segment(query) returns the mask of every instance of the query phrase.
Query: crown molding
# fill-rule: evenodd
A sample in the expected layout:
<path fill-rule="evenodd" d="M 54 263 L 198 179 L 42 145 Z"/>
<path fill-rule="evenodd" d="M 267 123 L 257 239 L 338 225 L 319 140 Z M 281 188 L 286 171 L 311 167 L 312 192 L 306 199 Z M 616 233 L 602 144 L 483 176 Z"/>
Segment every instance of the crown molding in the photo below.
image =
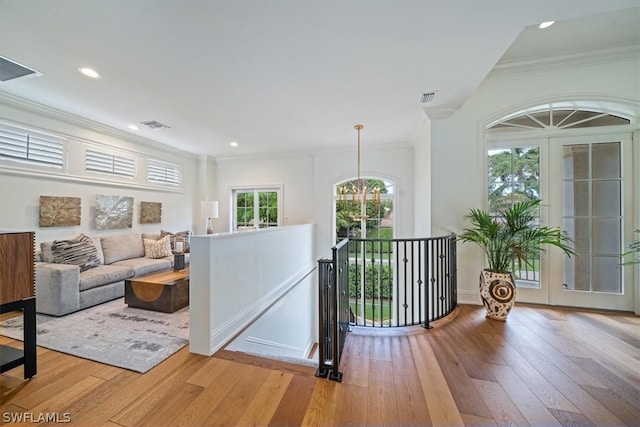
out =
<path fill-rule="evenodd" d="M 180 150 L 160 142 L 129 133 L 113 127 L 42 104 L 29 100 L 4 92 L 0 92 L 0 103 L 5 103 L 19 109 L 29 112 L 34 112 L 43 115 L 91 130 L 117 138 L 136 143 L 155 150 L 161 150 L 168 153 L 179 154 L 184 157 L 197 158 L 199 155 L 189 152 Z"/>
<path fill-rule="evenodd" d="M 499 63 L 492 69 L 486 78 L 500 77 L 500 76 L 521 74 L 567 68 L 572 68 L 578 66 L 634 60 L 640 59 L 640 45 L 629 45 L 616 48 L 577 53 L 544 58 L 537 58 L 528 60 Z"/>

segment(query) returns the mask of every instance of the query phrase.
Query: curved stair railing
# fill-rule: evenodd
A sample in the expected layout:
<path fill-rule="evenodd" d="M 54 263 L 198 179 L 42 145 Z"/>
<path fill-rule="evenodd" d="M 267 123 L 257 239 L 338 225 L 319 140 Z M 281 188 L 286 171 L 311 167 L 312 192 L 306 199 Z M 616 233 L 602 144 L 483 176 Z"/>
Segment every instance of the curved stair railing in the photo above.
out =
<path fill-rule="evenodd" d="M 318 260 L 319 272 L 319 366 L 315 375 L 339 381 L 343 378 L 339 369 L 340 358 L 349 326 L 381 327 L 398 327 L 420 325 L 429 330 L 431 322 L 449 315 L 457 307 L 456 234 L 442 237 L 406 239 L 367 239 L 353 238 L 343 240 L 332 249 L 332 259 L 322 259 Z"/>

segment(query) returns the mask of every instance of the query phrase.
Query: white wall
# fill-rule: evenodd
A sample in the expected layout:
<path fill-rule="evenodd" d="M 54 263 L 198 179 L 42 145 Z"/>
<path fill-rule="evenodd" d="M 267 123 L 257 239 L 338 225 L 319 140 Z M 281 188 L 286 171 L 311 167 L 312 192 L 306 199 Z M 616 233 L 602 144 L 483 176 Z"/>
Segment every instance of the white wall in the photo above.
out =
<path fill-rule="evenodd" d="M 524 107 L 538 105 L 546 102 L 569 99 L 602 99 L 619 100 L 638 105 L 640 98 L 640 57 L 628 55 L 611 62 L 595 60 L 572 64 L 559 65 L 525 71 L 521 69 L 514 73 L 502 72 L 486 79 L 471 98 L 449 118 L 432 121 L 432 231 L 435 236 L 453 231 L 459 233 L 466 225 L 464 217 L 469 208 L 485 207 L 485 159 L 483 133 L 485 124 L 491 120 Z M 479 271 L 484 265 L 483 256 L 477 248 L 459 244 L 458 257 L 458 277 L 459 301 L 473 303 L 479 302 L 477 291 Z M 640 167 L 636 160 L 635 168 Z"/>
<path fill-rule="evenodd" d="M 231 188 L 239 186 L 282 185 L 284 194 L 284 225 L 291 225 L 313 223 L 317 225 L 317 242 L 316 253 L 321 257 L 330 255 L 330 249 L 335 243 L 333 236 L 333 199 L 334 183 L 355 177 L 357 169 L 357 157 L 355 149 L 335 149 L 318 151 L 308 154 L 294 154 L 246 159 L 218 159 L 217 164 L 217 192 L 220 202 L 220 217 L 216 222 L 214 229 L 219 232 L 230 231 Z M 397 199 L 395 228 L 398 237 L 414 237 L 414 157 L 413 148 L 407 144 L 400 144 L 393 146 L 363 146 L 361 154 L 362 167 L 361 176 L 379 176 L 391 179 L 396 183 Z"/>
<path fill-rule="evenodd" d="M 318 280 L 317 271 L 309 275 L 294 288 L 229 344 L 224 348 L 228 350 L 283 358 L 306 359 L 314 345 L 318 340 L 317 317 L 317 292 Z"/>
<path fill-rule="evenodd" d="M 244 158 L 217 159 L 216 191 L 219 203 L 220 218 L 214 221 L 214 232 L 226 232 L 231 231 L 231 219 L 230 212 L 232 204 L 232 189 L 238 187 L 267 186 L 283 186 L 283 202 L 284 210 L 283 225 L 293 225 L 313 222 L 312 200 L 314 195 L 312 194 L 313 164 L 311 156 L 304 154 Z"/>
<path fill-rule="evenodd" d="M 213 354 L 283 295 L 303 280 L 306 286 L 313 280 L 316 261 L 313 252 L 313 224 L 255 230 L 239 233 L 231 233 L 196 236 L 191 237 L 190 278 L 190 348 L 192 352 L 208 355 Z M 273 326 L 291 323 L 287 319 L 295 317 L 309 316 L 303 321 L 290 325 L 288 335 L 297 337 L 292 340 L 280 334 L 269 334 L 258 338 L 283 347 L 307 346 L 316 339 L 317 331 L 310 327 L 316 317 L 315 295 L 311 291 L 299 295 L 304 298 L 280 310 L 271 312 Z M 276 338 L 285 341 L 277 343 Z"/>
<path fill-rule="evenodd" d="M 104 126 L 49 109 L 28 108 L 23 105 L 2 100 L 1 119 L 67 137 L 69 141 L 70 160 L 67 175 L 58 177 L 26 173 L 0 165 L 0 230 L 32 230 L 36 232 L 36 242 L 40 242 L 53 239 L 70 238 L 82 232 L 89 235 L 117 234 L 130 230 L 96 230 L 93 219 L 95 211 L 95 198 L 96 194 L 134 197 L 134 213 L 132 230 L 136 232 L 158 232 L 161 228 L 169 231 L 192 230 L 197 219 L 194 215 L 198 189 L 198 160 L 195 156 L 172 149 L 149 145 L 135 140 L 134 135 L 129 139 L 124 132 L 118 133 Z M 83 169 L 82 146 L 84 142 L 95 143 L 108 147 L 125 150 L 183 166 L 183 189 L 178 192 L 152 188 L 147 185 L 130 185 L 111 182 L 98 176 L 95 180 L 80 176 Z M 81 225 L 76 227 L 39 227 L 39 199 L 40 195 L 53 196 L 79 197 L 81 201 Z M 140 201 L 162 202 L 162 223 L 143 225 L 139 223 Z M 139 176 L 143 176 L 144 166 L 139 164 Z"/>
<path fill-rule="evenodd" d="M 431 165 L 431 120 L 425 115 L 423 115 L 411 138 L 410 143 L 413 148 L 414 154 L 414 184 L 415 200 L 414 233 L 416 237 L 431 237 L 431 174 L 432 170 Z"/>

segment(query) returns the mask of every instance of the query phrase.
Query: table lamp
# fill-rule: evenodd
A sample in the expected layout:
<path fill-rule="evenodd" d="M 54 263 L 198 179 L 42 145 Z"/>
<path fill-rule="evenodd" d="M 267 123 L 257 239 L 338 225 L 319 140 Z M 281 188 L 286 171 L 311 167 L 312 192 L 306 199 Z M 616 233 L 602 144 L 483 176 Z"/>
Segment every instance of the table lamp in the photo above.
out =
<path fill-rule="evenodd" d="M 206 234 L 212 234 L 213 232 L 211 220 L 213 218 L 218 218 L 218 201 L 201 201 L 201 216 L 207 220 L 206 230 Z"/>

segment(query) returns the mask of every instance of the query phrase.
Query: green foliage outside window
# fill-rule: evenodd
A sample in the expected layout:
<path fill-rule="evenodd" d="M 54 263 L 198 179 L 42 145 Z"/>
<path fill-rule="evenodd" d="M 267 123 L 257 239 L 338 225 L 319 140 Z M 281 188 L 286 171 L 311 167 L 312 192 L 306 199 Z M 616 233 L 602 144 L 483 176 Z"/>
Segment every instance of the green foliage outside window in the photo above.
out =
<path fill-rule="evenodd" d="M 393 268 L 388 265 L 367 265 L 365 268 L 365 282 L 364 297 L 368 299 L 372 298 L 376 299 L 378 298 L 387 299 L 392 298 L 393 284 Z M 362 265 L 349 264 L 349 287 L 350 297 L 355 298 L 362 298 L 362 290 L 360 284 L 361 271 Z"/>
<path fill-rule="evenodd" d="M 518 147 L 504 150 L 490 150 L 488 158 L 488 173 L 489 187 L 488 195 L 490 212 L 495 213 L 503 211 L 516 203 L 531 200 L 536 200 L 540 198 L 540 182 L 539 147 Z"/>

